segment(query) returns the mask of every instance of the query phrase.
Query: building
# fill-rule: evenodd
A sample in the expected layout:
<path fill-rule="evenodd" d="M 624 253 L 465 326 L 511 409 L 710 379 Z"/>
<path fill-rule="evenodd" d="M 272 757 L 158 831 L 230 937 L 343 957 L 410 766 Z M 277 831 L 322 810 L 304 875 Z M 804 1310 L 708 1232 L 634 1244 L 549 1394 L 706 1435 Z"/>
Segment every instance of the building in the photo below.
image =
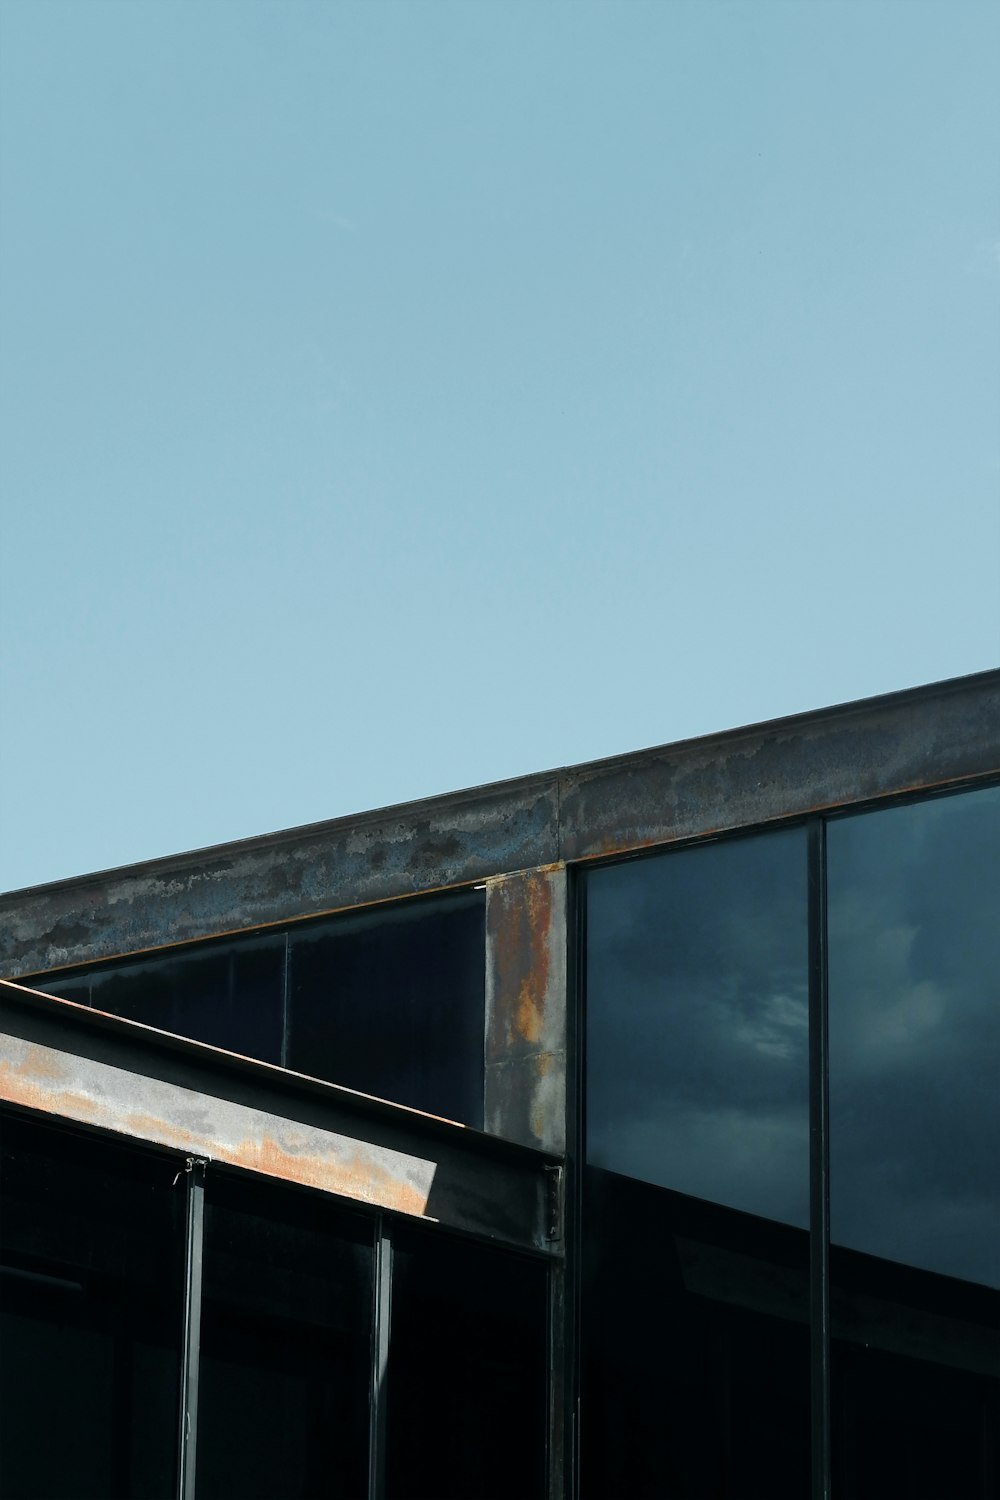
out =
<path fill-rule="evenodd" d="M 1000 1486 L 1000 1168 L 1000 673 L 988 673 L 750 728 L 0 897 L 3 1314 L 0 1487 L 9 1500 L 152 1497 L 563 1497 L 922 1497 L 987 1500 Z"/>

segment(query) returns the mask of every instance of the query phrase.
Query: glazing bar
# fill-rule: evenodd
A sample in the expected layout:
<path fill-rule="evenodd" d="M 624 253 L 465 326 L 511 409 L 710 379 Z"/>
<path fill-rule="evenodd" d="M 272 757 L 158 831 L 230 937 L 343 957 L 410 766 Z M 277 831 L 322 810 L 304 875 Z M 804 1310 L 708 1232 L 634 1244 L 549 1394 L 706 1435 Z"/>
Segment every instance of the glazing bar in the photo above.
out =
<path fill-rule="evenodd" d="M 197 1440 L 198 1380 L 199 1375 L 204 1224 L 204 1183 L 206 1163 L 204 1159 L 188 1157 L 184 1170 L 187 1198 L 185 1265 L 185 1292 L 179 1437 L 178 1500 L 195 1500 Z"/>
<path fill-rule="evenodd" d="M 811 1439 L 813 1500 L 831 1500 L 830 1390 L 830 1310 L 829 1265 L 830 1216 L 829 1157 L 828 986 L 826 859 L 826 827 L 823 818 L 814 819 L 809 828 L 808 859 L 809 925 L 810 1178 Z"/>

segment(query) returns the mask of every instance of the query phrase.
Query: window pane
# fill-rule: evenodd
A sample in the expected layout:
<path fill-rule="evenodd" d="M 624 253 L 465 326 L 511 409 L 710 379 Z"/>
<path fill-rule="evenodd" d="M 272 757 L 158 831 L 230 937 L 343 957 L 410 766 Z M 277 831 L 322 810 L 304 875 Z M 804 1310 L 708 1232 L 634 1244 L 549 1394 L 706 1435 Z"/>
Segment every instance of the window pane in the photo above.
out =
<path fill-rule="evenodd" d="M 340 1211 L 325 1198 L 209 1171 L 206 1183 L 203 1307 L 202 1317 L 197 1480 L 198 1500 L 304 1500 L 308 1497 L 364 1497 L 367 1493 L 368 1423 L 372 1313 L 373 1231 L 369 1220 Z"/>
<path fill-rule="evenodd" d="M 846 818 L 829 826 L 831 1201 L 835 1477 L 844 1494 L 875 1499 L 891 1491 L 924 1498 L 992 1496 L 1000 1461 L 1000 1173 L 997 1166 L 1000 1137 L 1000 879 L 1000 789 L 990 789 Z"/>
<path fill-rule="evenodd" d="M 183 1189 L 174 1186 L 176 1161 L 5 1115 L 0 1123 L 2 1210 L 0 1217 L 0 1480 L 3 1494 L 22 1500 L 168 1500 L 175 1492 L 179 1358 L 183 1302 Z"/>
<path fill-rule="evenodd" d="M 582 1492 L 587 1500 L 703 1500 L 707 1496 L 741 1500 L 798 1500 L 809 1494 L 809 1346 L 808 1237 L 806 1232 L 588 1167 L 584 1183 Z"/>
<path fill-rule="evenodd" d="M 587 877 L 587 1152 L 590 1164 L 791 1224 L 808 1225 L 808 960 L 805 835 L 801 829 L 700 847 L 594 870 Z"/>
<path fill-rule="evenodd" d="M 387 1421 L 386 1493 L 390 1500 L 541 1500 L 545 1486 L 547 1272 L 545 1266 L 471 1243 L 401 1232 L 394 1241 Z"/>
<path fill-rule="evenodd" d="M 708 1495 L 796 1500 L 809 1490 L 808 1167 L 808 953 L 805 831 L 800 829 L 714 844 L 593 870 L 586 877 L 587 1007 L 587 1169 L 584 1186 L 582 1469 L 587 1496 L 702 1497 Z"/>
<path fill-rule="evenodd" d="M 831 1187 L 832 1238 L 838 1243 L 882 1257 L 984 1284 L 1000 1286 L 1000 938 L 1000 788 L 913 804 L 831 823 L 828 835 L 829 874 Z"/>
<path fill-rule="evenodd" d="M 483 1052 L 485 989 L 485 908 L 481 892 L 426 901 L 407 902 L 315 923 L 290 934 L 290 1007 L 288 1067 L 481 1128 L 483 1119 Z"/>
<path fill-rule="evenodd" d="M 92 1007 L 244 1055 L 276 1063 L 280 1062 L 283 1018 L 284 936 L 205 947 L 172 956 L 137 960 L 90 974 Z"/>

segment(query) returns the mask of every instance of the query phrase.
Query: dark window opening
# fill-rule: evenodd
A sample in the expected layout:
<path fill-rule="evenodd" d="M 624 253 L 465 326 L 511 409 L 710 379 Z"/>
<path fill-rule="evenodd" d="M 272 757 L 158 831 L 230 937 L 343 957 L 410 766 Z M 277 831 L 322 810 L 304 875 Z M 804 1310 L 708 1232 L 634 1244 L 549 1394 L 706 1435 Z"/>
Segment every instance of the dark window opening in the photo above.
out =
<path fill-rule="evenodd" d="M 177 1413 L 183 1297 L 183 1194 L 174 1187 L 177 1163 L 165 1157 L 4 1115 L 0 1129 L 0 1492 L 20 1500 L 171 1500 L 176 1492 Z"/>
<path fill-rule="evenodd" d="M 480 892 L 433 901 L 409 903 L 342 916 L 291 933 L 288 1037 L 288 1067 L 481 1128 L 483 1121 L 483 1048 L 485 993 L 485 908 Z"/>
<path fill-rule="evenodd" d="M 50 993 L 183 1036 L 480 1128 L 483 1124 L 485 972 L 485 899 L 481 892 L 467 891 L 392 903 L 309 922 L 262 936 L 210 942 L 160 955 L 131 958 L 60 976 L 39 975 L 24 981 Z"/>

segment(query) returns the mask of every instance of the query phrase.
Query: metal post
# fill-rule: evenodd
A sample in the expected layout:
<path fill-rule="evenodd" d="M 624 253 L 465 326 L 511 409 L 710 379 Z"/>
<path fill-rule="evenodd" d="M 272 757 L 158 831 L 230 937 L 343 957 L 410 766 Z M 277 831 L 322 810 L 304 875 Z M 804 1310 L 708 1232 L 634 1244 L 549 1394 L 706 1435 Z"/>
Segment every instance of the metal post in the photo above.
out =
<path fill-rule="evenodd" d="M 810 1278 L 812 1500 L 831 1500 L 830 1366 L 831 1350 L 829 1263 L 830 1224 L 827 899 L 826 826 L 822 817 L 810 823 L 808 844 L 809 956 L 810 1151 Z"/>
<path fill-rule="evenodd" d="M 204 1183 L 206 1163 L 204 1159 L 188 1157 L 184 1169 L 187 1200 L 185 1257 L 185 1290 L 178 1463 L 178 1500 L 195 1500 L 198 1398 L 200 1351 L 204 1220 Z"/>
<path fill-rule="evenodd" d="M 384 1493 L 388 1393 L 387 1389 L 391 1326 L 392 1246 L 388 1230 L 380 1217 L 375 1246 L 375 1282 L 373 1304 L 373 1348 L 369 1437 L 369 1500 L 379 1500 Z"/>

